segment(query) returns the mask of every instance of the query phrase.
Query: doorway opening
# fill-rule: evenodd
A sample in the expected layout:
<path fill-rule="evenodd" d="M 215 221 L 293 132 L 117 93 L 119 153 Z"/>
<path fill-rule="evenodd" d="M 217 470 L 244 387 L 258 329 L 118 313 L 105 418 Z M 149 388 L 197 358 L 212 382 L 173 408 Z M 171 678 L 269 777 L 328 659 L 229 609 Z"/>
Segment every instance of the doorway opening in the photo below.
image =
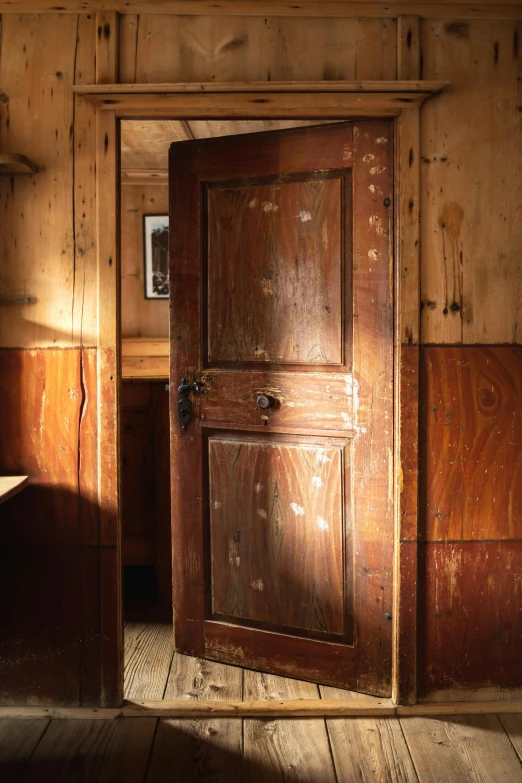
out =
<path fill-rule="evenodd" d="M 165 283 L 165 245 L 160 246 L 168 223 L 168 153 L 170 144 L 187 140 L 212 138 L 337 123 L 341 120 L 122 120 L 120 142 L 121 331 L 122 375 L 120 411 L 121 419 L 121 485 L 125 674 L 124 697 L 130 699 L 183 698 L 194 671 L 202 672 L 202 690 L 208 699 L 212 680 L 236 683 L 231 698 L 238 698 L 237 680 L 241 682 L 239 699 L 243 697 L 243 674 L 240 668 L 184 656 L 174 661 L 172 617 L 172 554 L 170 512 L 169 398 L 169 310 L 168 287 Z M 302 697 L 317 698 L 321 695 L 317 686 L 297 680 L 284 684 L 285 693 L 299 691 Z"/>
<path fill-rule="evenodd" d="M 128 698 L 185 698 L 186 694 L 180 691 L 185 689 L 187 681 L 192 681 L 195 666 L 199 672 L 212 671 L 211 679 L 216 676 L 214 669 L 221 667 L 223 679 L 237 678 L 236 667 L 230 665 L 244 662 L 226 654 L 221 656 L 225 659 L 216 663 L 205 660 L 207 658 L 206 652 L 182 657 L 172 651 L 172 630 L 168 622 L 169 608 L 168 580 L 170 575 L 168 557 L 170 556 L 169 528 L 166 523 L 170 516 L 168 505 L 168 406 L 165 405 L 165 381 L 168 379 L 164 373 L 168 369 L 168 346 L 169 346 L 167 311 L 166 243 L 163 241 L 168 224 L 168 194 L 166 170 L 161 168 L 161 161 L 166 161 L 166 150 L 173 143 L 193 138 L 201 139 L 245 134 L 251 139 L 255 131 L 278 130 L 314 125 L 332 124 L 332 120 L 320 123 L 312 121 L 243 121 L 224 122 L 194 121 L 123 121 L 121 126 L 122 165 L 121 165 L 122 312 L 121 311 L 123 346 L 122 408 L 121 407 L 122 465 L 122 530 L 123 530 L 123 562 L 126 606 L 125 651 L 126 652 L 125 695 Z M 327 582 L 333 578 L 336 590 L 340 590 L 337 610 L 328 596 L 328 589 L 322 599 L 323 588 L 318 585 L 319 572 L 312 574 L 313 589 L 309 599 L 313 617 L 309 626 L 298 618 L 302 610 L 296 610 L 297 626 L 301 628 L 301 636 L 304 634 L 305 645 L 307 638 L 323 644 L 325 641 L 343 641 L 353 647 L 353 626 L 344 622 L 353 609 L 354 586 L 350 581 L 355 579 L 355 570 L 351 572 L 350 555 L 346 553 L 345 547 L 351 545 L 352 533 L 347 532 L 347 525 L 353 524 L 352 515 L 359 517 L 361 511 L 353 509 L 359 504 L 356 498 L 354 508 L 349 479 L 352 470 L 356 473 L 361 471 L 357 459 L 350 468 L 353 450 L 349 439 L 356 438 L 366 429 L 357 427 L 358 383 L 354 373 L 353 355 L 352 354 L 352 283 L 360 296 L 364 289 L 362 276 L 355 274 L 359 282 L 352 282 L 352 267 L 351 244 L 352 244 L 351 228 L 354 217 L 352 214 L 351 189 L 352 188 L 351 169 L 344 162 L 352 157 L 352 136 L 344 137 L 341 131 L 337 134 L 337 143 L 341 142 L 338 158 L 332 157 L 336 161 L 338 172 L 332 164 L 303 158 L 303 171 L 299 170 L 294 184 L 291 176 L 289 181 L 283 162 L 282 175 L 272 187 L 266 177 L 249 181 L 260 194 L 271 192 L 270 187 L 276 191 L 292 188 L 296 191 L 291 197 L 293 205 L 298 191 L 302 192 L 299 198 L 321 200 L 325 197 L 321 189 L 325 190 L 327 210 L 319 216 L 319 211 L 302 210 L 294 217 L 300 217 L 302 223 L 313 221 L 313 231 L 315 243 L 322 226 L 322 251 L 313 250 L 314 258 L 311 255 L 304 260 L 312 283 L 316 275 L 309 270 L 318 263 L 325 265 L 324 280 L 317 279 L 319 285 L 324 283 L 325 306 L 324 308 L 330 316 L 330 300 L 338 303 L 333 307 L 335 323 L 321 326 L 317 325 L 317 334 L 308 334 L 310 345 L 305 359 L 299 356 L 299 341 L 291 347 L 288 356 L 269 357 L 265 349 L 263 359 L 265 366 L 275 371 L 297 363 L 295 368 L 321 372 L 338 371 L 348 373 L 344 375 L 345 391 L 349 396 L 350 414 L 338 410 L 339 421 L 342 414 L 344 418 L 344 425 L 338 423 L 335 414 L 333 416 L 337 423 L 323 431 L 308 432 L 316 438 L 311 452 L 310 444 L 303 440 L 305 430 L 302 427 L 294 433 L 283 415 L 283 428 L 275 427 L 273 441 L 266 442 L 259 451 L 261 441 L 256 445 L 254 431 L 257 425 L 250 425 L 244 422 L 241 430 L 250 431 L 252 456 L 258 450 L 260 454 L 268 446 L 272 451 L 276 447 L 286 459 L 293 449 L 308 459 L 320 452 L 324 462 L 350 463 L 347 468 L 336 468 L 338 473 L 327 480 L 333 482 L 330 490 L 339 492 L 339 507 L 335 513 L 339 517 L 337 536 L 325 549 L 325 556 L 331 560 L 324 575 Z M 391 222 L 384 221 L 388 227 L 383 229 L 383 217 L 370 213 L 363 215 L 377 236 L 382 238 L 383 232 L 390 240 L 385 240 L 381 250 L 371 249 L 366 256 L 377 266 L 380 253 L 388 258 L 383 267 L 388 276 L 391 268 Z M 320 669 L 296 669 L 294 674 L 291 658 L 287 658 L 288 664 L 278 667 L 272 675 L 276 680 L 286 679 L 277 675 L 293 674 L 296 677 L 303 671 L 307 677 L 321 682 Z M 210 451 L 240 449 L 244 445 L 240 437 L 234 445 L 227 442 L 224 446 L 223 437 L 225 437 L 218 424 L 217 443 L 209 443 L 216 435 L 207 430 Z M 261 624 L 253 617 L 246 624 L 273 632 L 273 623 L 271 622 L 267 607 L 260 609 Z M 384 293 L 389 311 L 387 331 L 374 337 L 378 343 L 382 335 L 392 346 L 391 291 Z M 322 680 L 331 684 L 345 682 L 347 675 L 333 677 L 325 671 Z M 185 551 L 173 553 L 179 591 L 180 575 L 179 559 L 185 556 Z M 236 618 L 228 617 L 228 622 L 248 617 L 245 609 L 233 607 L 232 614 Z M 390 178 L 387 176 L 384 205 L 390 207 L 392 195 Z M 280 208 L 272 201 L 261 201 L 263 212 L 276 212 Z M 345 436 L 336 442 L 341 451 L 330 450 L 331 442 L 323 443 L 324 437 Z M 296 629 L 292 629 L 292 621 L 275 620 L 275 624 L 295 635 Z M 237 592 L 239 586 L 238 575 L 227 575 L 232 580 L 227 588 L 219 588 L 222 592 L 230 589 L 230 584 L 233 584 L 233 590 Z M 388 364 L 388 373 L 386 380 L 390 387 L 384 394 L 391 403 L 391 365 Z M 376 601 L 381 601 L 384 610 L 386 603 L 391 607 L 391 588 L 388 595 L 382 594 Z M 233 350 L 235 358 L 242 365 L 249 360 L 247 356 L 240 356 L 237 344 Z M 215 296 L 210 281 L 207 295 L 214 303 L 212 306 L 218 311 Z M 222 601 L 222 609 L 217 609 L 226 620 L 228 597 Z M 297 502 L 290 503 L 295 515 L 305 513 Z M 262 538 L 268 534 L 249 531 L 262 547 Z M 256 656 L 247 656 L 246 665 L 256 669 Z M 301 682 L 305 689 L 309 686 L 316 692 L 316 697 L 321 695 L 318 685 Z M 268 574 L 268 593 L 279 577 Z M 299 581 L 297 561 L 289 567 L 293 569 L 292 579 Z M 319 142 L 336 141 L 336 136 L 321 135 Z M 315 487 L 323 486 L 323 480 L 315 475 L 311 481 Z M 321 531 L 328 530 L 329 525 L 321 515 L 316 518 L 321 520 Z M 383 165 L 370 168 L 372 173 L 380 173 L 387 168 Z M 370 152 L 360 159 L 367 163 L 376 158 Z M 181 652 L 190 652 L 185 641 L 178 643 Z M 348 684 L 357 683 L 357 674 L 348 675 Z M 388 144 L 387 138 L 374 139 L 373 144 Z M 370 183 L 365 189 L 373 193 L 380 188 Z M 271 281 L 269 278 L 262 278 L 266 284 L 263 292 L 273 294 L 265 289 Z M 244 684 L 245 670 L 240 666 L 241 683 Z M 372 199 L 366 194 L 367 210 L 370 209 Z M 295 283 L 303 272 L 298 273 L 296 278 L 292 271 L 290 276 Z M 171 321 L 171 329 L 178 331 L 175 318 Z M 329 264 L 337 265 L 337 278 L 335 268 L 332 276 Z M 141 227 L 141 242 L 136 242 L 136 235 Z M 267 241 L 271 247 L 277 237 L 271 236 Z M 281 606 L 276 608 L 282 618 L 285 611 L 281 611 L 282 601 L 278 601 Z M 324 426 L 320 413 L 316 427 Z M 375 693 L 383 690 L 382 681 L 374 690 Z M 250 584 L 251 587 L 263 583 L 261 578 Z M 344 165 L 346 174 L 339 178 L 339 171 Z M 258 200 L 256 196 L 248 203 L 251 208 Z M 209 554 L 215 564 L 217 550 Z M 291 297 L 297 300 L 303 293 L 293 293 Z M 333 234 L 327 224 L 333 218 Z M 257 361 L 257 351 L 251 357 L 251 363 Z M 270 563 L 260 563 L 264 576 L 264 566 L 270 567 Z M 302 244 L 303 238 L 298 231 L 297 241 Z M 332 251 L 331 242 L 338 243 L 337 249 Z M 236 271 L 241 277 L 242 261 Z M 304 539 L 310 535 L 301 531 L 299 534 Z M 371 309 L 368 298 L 368 306 L 365 303 L 361 309 Z M 292 302 L 295 308 L 301 307 L 301 302 Z M 288 523 L 290 535 L 297 535 Z M 269 155 L 278 154 L 279 150 L 272 149 Z M 387 154 L 388 168 L 391 170 L 390 156 Z M 163 134 L 164 148 L 158 143 Z M 339 649 L 334 649 L 333 656 L 340 655 Z M 295 254 L 296 268 L 301 261 Z M 246 184 L 236 184 L 232 187 L 238 189 Z M 267 238 L 266 232 L 259 234 L 259 238 Z M 346 259 L 350 273 L 344 271 Z M 228 525 L 226 520 L 219 523 L 225 528 Z M 184 616 L 187 616 L 187 605 L 183 607 Z M 328 623 L 325 621 L 325 612 L 329 612 Z M 328 381 L 328 374 L 318 382 Z M 245 697 L 243 685 L 241 686 L 241 697 Z M 278 491 L 277 478 L 275 483 L 276 498 Z M 309 175 L 305 173 L 309 166 L 312 173 Z M 333 344 L 327 347 L 324 338 Z M 219 657 L 211 652 L 208 658 Z M 238 551 L 234 561 L 239 564 Z M 225 191 L 228 195 L 225 197 L 228 201 L 231 191 Z M 135 250 L 142 247 L 141 256 Z M 214 501 L 213 508 L 222 504 Z M 319 563 L 314 563 L 312 567 L 318 569 Z M 346 664 L 355 671 L 353 663 Z M 297 358 L 289 358 L 297 351 Z M 389 535 L 387 545 L 391 553 Z M 294 444 L 292 440 L 294 435 L 298 438 Z M 184 459 L 178 450 L 178 459 Z M 323 436 L 320 444 L 316 437 Z M 359 591 L 359 585 L 355 587 L 355 594 Z M 150 681 L 150 675 L 154 675 L 154 682 Z M 190 577 L 187 577 L 187 584 L 190 587 Z M 240 136 L 244 145 L 245 135 Z M 334 204 L 333 213 L 329 200 Z M 318 540 L 314 545 L 323 546 Z M 340 691 L 347 698 L 347 691 Z M 377 300 L 377 308 L 383 304 Z M 388 619 L 388 611 L 382 617 Z M 327 650 L 317 650 L 318 653 L 327 652 Z M 193 672 L 187 679 L 187 671 Z M 366 557 L 372 559 L 368 550 Z M 237 603 L 237 595 L 234 594 L 234 601 Z M 387 682 L 390 682 L 391 667 Z M 376 239 L 375 243 L 377 247 L 380 239 Z M 354 260 L 353 269 L 358 268 Z M 276 520 L 277 529 L 281 521 Z M 228 145 L 229 154 L 233 147 Z M 225 361 L 231 361 L 227 354 Z M 250 679 L 256 672 L 250 672 Z M 335 395 L 330 394 L 330 399 L 334 399 Z M 151 143 L 151 138 L 155 137 L 155 142 Z M 359 204 L 364 200 L 359 196 Z M 215 532 L 217 522 L 213 522 Z M 288 649 L 293 649 L 292 641 Z M 241 628 L 240 622 L 235 631 Z M 391 653 L 388 656 L 391 666 Z M 163 372 L 160 366 L 163 360 Z M 241 523 L 235 520 L 237 527 Z M 334 341 L 341 341 L 337 346 Z M 274 442 L 279 437 L 278 445 Z M 355 318 L 360 317 L 356 311 Z M 214 339 L 210 334 L 208 340 Z M 335 381 L 337 377 L 329 376 Z M 295 137 L 299 141 L 299 133 Z M 389 516 L 391 508 L 386 512 Z M 261 692 L 257 696 L 263 698 Z M 371 544 L 370 538 L 366 543 Z"/>

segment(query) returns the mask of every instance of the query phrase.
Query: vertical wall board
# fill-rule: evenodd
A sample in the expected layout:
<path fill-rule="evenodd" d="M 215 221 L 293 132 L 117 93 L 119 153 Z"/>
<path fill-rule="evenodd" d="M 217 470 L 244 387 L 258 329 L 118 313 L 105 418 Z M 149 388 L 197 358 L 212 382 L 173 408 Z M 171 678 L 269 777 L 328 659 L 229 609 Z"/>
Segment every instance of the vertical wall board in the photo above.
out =
<path fill-rule="evenodd" d="M 420 79 L 421 59 L 420 30 L 420 17 L 412 15 L 402 15 L 398 17 L 397 24 L 398 45 L 397 50 L 397 78 L 401 80 L 406 79 Z"/>
<path fill-rule="evenodd" d="M 101 11 L 96 14 L 96 84 L 113 84 L 118 82 L 119 78 L 118 70 L 119 66 L 119 24 L 118 13 L 114 11 Z"/>
<path fill-rule="evenodd" d="M 522 642 L 522 545 L 518 542 L 470 543 L 427 543 L 422 548 L 421 578 L 424 592 L 423 626 L 420 635 L 419 692 L 424 699 L 436 691 L 491 686 L 517 687 L 522 685 L 522 670 L 520 666 L 520 653 Z"/>
<path fill-rule="evenodd" d="M 74 245 L 75 259 L 72 296 L 73 332 L 80 345 L 95 345 L 96 329 L 96 289 L 97 277 L 95 189 L 95 108 L 90 102 L 80 96 L 74 96 L 74 156 L 73 160 L 74 186 L 74 201 L 73 206 L 75 241 Z M 95 38 L 96 32 L 95 15 L 83 14 L 78 17 L 76 61 L 75 59 L 75 84 L 93 84 L 95 80 L 96 66 Z"/>
<path fill-rule="evenodd" d="M 72 546 L 97 544 L 98 538 L 98 509 L 92 498 L 92 489 L 96 484 L 97 451 L 96 446 L 96 353 L 94 349 L 37 349 L 33 350 L 0 350 L 0 410 L 7 413 L 2 418 L 2 436 L 0 440 L 0 472 L 6 474 L 29 475 L 29 487 L 2 507 L 2 536 L 4 544 L 20 546 Z"/>
<path fill-rule="evenodd" d="M 122 81 L 139 82 L 284 80 L 377 79 L 394 79 L 396 75 L 396 23 L 393 19 L 296 18 L 221 16 L 192 17 L 151 15 L 122 17 L 120 24 L 122 39 L 120 69 Z"/>
<path fill-rule="evenodd" d="M 136 14 L 118 14 L 119 28 L 119 76 L 122 84 L 136 83 L 136 50 L 139 21 L 140 17 Z"/>
<path fill-rule="evenodd" d="M 3 17 L 0 63 L 0 84 L 10 100 L 0 105 L 0 138 L 2 152 L 27 154 L 42 170 L 33 177 L 2 177 L 0 181 L 0 205 L 3 229 L 0 235 L 0 286 L 4 294 L 23 294 L 37 297 L 38 303 L 0 309 L 0 344 L 6 347 L 27 347 L 77 344 L 80 339 L 74 317 L 77 297 L 83 298 L 85 312 L 90 314 L 94 290 L 81 289 L 83 281 L 76 278 L 73 209 L 73 97 L 71 88 L 74 82 L 77 45 L 78 16 L 72 15 L 44 15 L 20 16 L 8 14 Z M 88 318 L 83 324 L 83 342 L 93 344 L 92 324 Z"/>
<path fill-rule="evenodd" d="M 448 80 L 450 87 L 422 108 L 422 303 L 422 343 L 519 343 L 521 339 L 522 271 L 520 248 L 522 241 L 522 167 L 520 85 L 522 55 L 519 50 L 521 23 L 509 21 L 456 21 L 450 20 L 423 20 L 422 26 L 423 78 Z"/>
<path fill-rule="evenodd" d="M 89 703 L 95 703 L 99 694 L 97 660 L 99 641 L 99 616 L 97 551 L 89 545 L 97 543 L 98 527 L 98 505 L 92 502 L 91 488 L 96 479 L 96 351 L 92 349 L 0 350 L 0 410 L 8 413 L 2 417 L 2 437 L 0 441 L 0 474 L 29 474 L 29 487 L 0 507 L 0 518 L 3 540 L 1 577 L 3 600 L 0 612 L 0 698 L 5 703 L 34 703 L 79 704 L 84 690 Z"/>
<path fill-rule="evenodd" d="M 168 214 L 168 189 L 165 185 L 152 184 L 148 185 L 122 185 L 121 192 L 121 259 L 122 281 L 122 337 L 169 337 L 169 300 L 146 300 L 144 296 L 144 261 L 143 214 Z"/>
<path fill-rule="evenodd" d="M 422 471 L 424 478 L 425 529 L 423 538 L 428 541 L 468 541 L 522 539 L 522 347 L 452 347 L 426 348 L 422 350 L 423 400 L 421 435 Z"/>

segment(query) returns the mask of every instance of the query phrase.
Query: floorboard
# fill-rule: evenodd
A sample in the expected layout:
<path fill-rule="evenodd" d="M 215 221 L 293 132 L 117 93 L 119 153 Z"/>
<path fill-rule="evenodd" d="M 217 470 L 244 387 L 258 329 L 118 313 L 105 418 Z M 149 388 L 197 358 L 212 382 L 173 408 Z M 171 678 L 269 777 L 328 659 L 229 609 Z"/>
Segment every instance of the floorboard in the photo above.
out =
<path fill-rule="evenodd" d="M 467 716 L 419 717 L 399 718 L 420 782 L 428 783 L 522 783 L 522 766 L 497 715 L 465 715 Z"/>
<path fill-rule="evenodd" d="M 335 770 L 324 719 L 244 719 L 243 778 L 244 783 L 284 783 L 336 783 Z M 319 698 L 318 686 L 310 683 L 244 669 L 243 700 Z"/>
<path fill-rule="evenodd" d="M 40 783 L 48 781 L 54 783 L 140 783 L 144 780 L 156 727 L 157 719 L 143 718 L 125 718 L 111 721 L 65 720 L 53 720 L 45 732 L 20 779 L 20 783 Z"/>
<path fill-rule="evenodd" d="M 360 783 L 416 783 L 418 780 L 404 736 L 398 719 L 394 717 L 380 718 L 344 718 L 326 719 L 326 724 L 338 778 L 339 781 L 360 781 Z M 353 699 L 364 698 L 362 694 L 326 686 L 320 686 L 321 697 L 331 699 Z"/>
<path fill-rule="evenodd" d="M 152 754 L 147 783 L 161 783 L 166 780 L 193 781 L 207 780 L 216 783 L 239 783 L 241 779 L 242 751 L 242 719 L 223 719 L 215 718 L 190 720 L 166 719 L 160 721 Z M 242 672 L 240 668 L 184 655 L 174 654 L 165 695 L 165 699 L 210 700 L 242 700 Z M 177 777 L 166 778 L 166 770 L 175 770 Z"/>
<path fill-rule="evenodd" d="M 49 724 L 50 720 L 40 720 L 0 719 L 0 780 L 4 783 L 13 783 L 19 780 L 28 761 Z"/>
<path fill-rule="evenodd" d="M 520 759 L 522 763 L 522 714 L 508 714 L 499 715 L 500 721 Z"/>
<path fill-rule="evenodd" d="M 125 698 L 131 699 L 148 700 L 162 699 L 164 694 L 173 654 L 173 633 L 171 624 L 149 623 L 129 623 L 125 623 L 124 636 L 124 688 Z"/>

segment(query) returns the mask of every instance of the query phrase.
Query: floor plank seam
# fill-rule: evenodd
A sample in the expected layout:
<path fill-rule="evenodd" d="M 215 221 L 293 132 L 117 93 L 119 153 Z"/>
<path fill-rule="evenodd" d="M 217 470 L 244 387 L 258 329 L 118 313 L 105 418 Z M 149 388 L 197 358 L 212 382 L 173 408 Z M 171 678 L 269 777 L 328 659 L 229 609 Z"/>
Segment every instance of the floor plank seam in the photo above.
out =
<path fill-rule="evenodd" d="M 510 734 L 505 727 L 503 722 L 501 716 L 497 714 L 496 716 L 503 730 L 507 736 L 511 746 L 513 749 L 521 765 L 522 765 L 522 757 L 519 752 L 512 739 Z"/>
<path fill-rule="evenodd" d="M 165 701 L 165 698 L 172 669 L 175 653 L 174 649 L 173 651 L 172 649 L 172 653 L 164 686 L 161 699 Z"/>
<path fill-rule="evenodd" d="M 398 722 L 400 729 L 402 735 L 408 752 L 409 757 L 411 761 L 413 769 L 416 775 L 417 783 L 420 783 L 420 779 L 419 772 L 416 765 L 408 742 L 402 725 L 402 718 L 396 714 L 395 717 Z"/>
<path fill-rule="evenodd" d="M 148 779 L 150 767 L 157 735 L 160 722 L 160 718 L 157 718 L 153 736 L 150 748 L 143 778 L 143 783 L 146 783 L 147 779 Z"/>
<path fill-rule="evenodd" d="M 27 758 L 25 762 L 19 779 L 22 780 L 25 773 L 29 766 L 34 755 L 36 751 L 50 727 L 53 719 L 49 719 L 33 749 Z"/>

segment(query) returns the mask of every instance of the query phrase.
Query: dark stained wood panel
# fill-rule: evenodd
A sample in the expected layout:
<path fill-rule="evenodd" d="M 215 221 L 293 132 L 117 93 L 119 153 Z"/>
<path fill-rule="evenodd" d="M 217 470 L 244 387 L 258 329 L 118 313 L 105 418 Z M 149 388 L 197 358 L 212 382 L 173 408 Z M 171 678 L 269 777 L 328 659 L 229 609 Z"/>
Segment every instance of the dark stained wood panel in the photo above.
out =
<path fill-rule="evenodd" d="M 344 485 L 342 472 L 343 456 L 341 448 L 312 446 L 302 443 L 287 443 L 216 436 L 209 441 L 210 502 L 210 534 L 212 557 L 212 610 L 215 615 L 263 623 L 272 628 L 300 629 L 318 634 L 346 635 L 345 581 L 344 577 L 343 506 Z M 347 584 L 351 582 L 349 572 L 346 577 Z M 347 474 L 346 487 L 351 486 Z"/>
<path fill-rule="evenodd" d="M 278 178 L 271 183 L 232 188 L 224 185 L 207 189 L 208 211 L 208 360 L 212 362 L 239 362 L 243 361 L 315 364 L 341 364 L 343 356 L 342 333 L 342 241 L 344 176 L 314 178 L 293 182 Z"/>
<path fill-rule="evenodd" d="M 0 350 L 0 409 L 2 413 L 2 434 L 0 438 L 0 472 L 8 474 L 27 474 L 30 485 L 0 508 L 0 527 L 2 531 L 0 592 L 10 600 L 2 602 L 0 630 L 0 701 L 5 704 L 17 703 L 87 705 L 100 704 L 100 602 L 99 513 L 97 498 L 97 414 L 96 349 L 91 349 Z"/>
<path fill-rule="evenodd" d="M 426 540 L 435 541 L 482 540 L 522 538 L 522 494 L 522 348 L 516 346 L 494 347 L 446 347 L 422 348 L 422 374 L 423 398 L 421 442 L 423 453 L 423 474 L 425 478 Z"/>
<path fill-rule="evenodd" d="M 5 350 L 0 352 L 0 409 L 3 413 L 0 443 L 0 472 L 7 475 L 28 475 L 29 483 L 22 493 L 1 507 L 3 545 L 88 545 L 98 543 L 97 469 L 96 353 L 95 349 L 37 349 L 33 350 Z"/>
<path fill-rule="evenodd" d="M 419 688 L 423 697 L 445 689 L 496 686 L 513 687 L 522 685 L 522 668 L 519 663 L 522 645 L 522 542 L 493 542 L 456 544 L 430 543 L 421 548 L 421 578 L 423 586 L 422 623 L 419 631 L 420 647 Z"/>

